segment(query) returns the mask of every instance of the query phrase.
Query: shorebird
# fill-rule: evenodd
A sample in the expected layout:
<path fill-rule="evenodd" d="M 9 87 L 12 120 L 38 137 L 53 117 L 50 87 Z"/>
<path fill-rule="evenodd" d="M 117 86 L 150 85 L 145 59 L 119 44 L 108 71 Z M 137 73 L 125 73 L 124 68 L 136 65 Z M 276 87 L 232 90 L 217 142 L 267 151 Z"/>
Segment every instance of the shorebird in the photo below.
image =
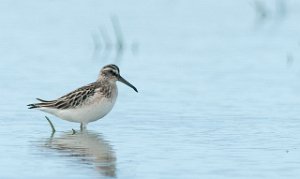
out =
<path fill-rule="evenodd" d="M 103 67 L 100 72 L 97 81 L 84 86 L 77 89 L 57 99 L 53 100 L 44 100 L 39 98 L 35 98 L 41 102 L 27 105 L 31 109 L 37 109 L 56 116 L 61 119 L 66 120 L 72 122 L 80 123 L 80 128 L 85 129 L 87 124 L 95 121 L 102 118 L 111 111 L 115 103 L 118 93 L 116 82 L 119 81 L 127 85 L 132 88 L 137 92 L 139 91 L 131 84 L 123 78 L 120 74 L 119 68 L 115 64 L 111 64 Z"/>

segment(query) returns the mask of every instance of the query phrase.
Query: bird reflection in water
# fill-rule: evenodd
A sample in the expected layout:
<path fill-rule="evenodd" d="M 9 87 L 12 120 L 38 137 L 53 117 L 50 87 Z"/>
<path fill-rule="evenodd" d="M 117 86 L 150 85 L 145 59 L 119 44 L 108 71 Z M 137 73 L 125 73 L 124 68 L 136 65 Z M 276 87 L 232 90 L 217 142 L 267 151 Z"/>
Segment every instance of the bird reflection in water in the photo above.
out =
<path fill-rule="evenodd" d="M 56 150 L 67 155 L 62 155 L 69 157 L 75 158 L 74 157 L 79 159 L 81 163 L 91 165 L 101 174 L 105 176 L 116 177 L 116 157 L 114 152 L 107 140 L 106 142 L 100 134 L 89 131 L 85 131 L 79 132 L 71 131 L 64 134 L 58 137 L 52 136 L 47 141 L 45 145 L 48 148 Z"/>

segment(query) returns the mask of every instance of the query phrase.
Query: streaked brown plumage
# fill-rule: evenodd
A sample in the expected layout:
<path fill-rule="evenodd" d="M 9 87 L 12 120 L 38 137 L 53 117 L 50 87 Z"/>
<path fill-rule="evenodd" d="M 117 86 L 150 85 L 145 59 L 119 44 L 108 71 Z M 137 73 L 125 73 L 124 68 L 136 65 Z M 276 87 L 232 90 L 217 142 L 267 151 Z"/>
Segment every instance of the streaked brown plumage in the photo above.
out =
<path fill-rule="evenodd" d="M 46 112 L 53 114 L 63 119 L 73 122 L 79 122 L 83 124 L 94 121 L 106 115 L 110 111 L 114 104 L 117 96 L 117 90 L 116 81 L 120 81 L 124 83 L 132 88 L 137 92 L 136 88 L 120 76 L 119 72 L 119 68 L 115 65 L 107 65 L 102 68 L 100 72 L 99 76 L 96 82 L 91 83 L 85 86 L 79 88 L 59 98 L 54 100 L 45 100 L 38 98 L 36 99 L 40 101 L 40 103 L 29 104 L 29 109 L 39 109 Z"/>

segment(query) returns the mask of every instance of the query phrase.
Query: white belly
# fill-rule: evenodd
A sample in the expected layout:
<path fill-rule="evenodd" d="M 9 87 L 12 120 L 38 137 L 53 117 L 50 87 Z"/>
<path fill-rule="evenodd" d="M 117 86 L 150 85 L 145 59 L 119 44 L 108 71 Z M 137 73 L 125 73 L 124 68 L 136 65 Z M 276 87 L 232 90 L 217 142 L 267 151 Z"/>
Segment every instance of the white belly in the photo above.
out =
<path fill-rule="evenodd" d="M 110 98 L 106 98 L 102 96 L 96 94 L 90 100 L 83 105 L 76 107 L 77 108 L 59 110 L 55 109 L 45 109 L 41 108 L 41 110 L 47 112 L 56 116 L 62 119 L 72 122 L 83 123 L 87 124 L 88 123 L 93 122 L 103 117 L 110 112 L 114 105 L 116 100 L 117 94 L 115 94 Z"/>

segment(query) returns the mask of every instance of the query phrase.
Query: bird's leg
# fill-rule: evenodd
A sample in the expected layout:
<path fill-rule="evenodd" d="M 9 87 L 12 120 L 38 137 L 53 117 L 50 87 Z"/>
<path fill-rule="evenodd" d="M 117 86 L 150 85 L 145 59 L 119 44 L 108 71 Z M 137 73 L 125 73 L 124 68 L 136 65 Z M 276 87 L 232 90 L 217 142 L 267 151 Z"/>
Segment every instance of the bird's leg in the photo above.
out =
<path fill-rule="evenodd" d="M 52 134 L 54 134 L 56 132 L 55 128 L 50 119 L 46 116 L 45 117 L 49 123 L 52 130 Z"/>
<path fill-rule="evenodd" d="M 82 132 L 83 128 L 83 123 L 80 123 L 80 129 Z"/>
<path fill-rule="evenodd" d="M 80 123 L 80 130 L 82 131 L 86 130 L 86 124 L 84 123 Z"/>

